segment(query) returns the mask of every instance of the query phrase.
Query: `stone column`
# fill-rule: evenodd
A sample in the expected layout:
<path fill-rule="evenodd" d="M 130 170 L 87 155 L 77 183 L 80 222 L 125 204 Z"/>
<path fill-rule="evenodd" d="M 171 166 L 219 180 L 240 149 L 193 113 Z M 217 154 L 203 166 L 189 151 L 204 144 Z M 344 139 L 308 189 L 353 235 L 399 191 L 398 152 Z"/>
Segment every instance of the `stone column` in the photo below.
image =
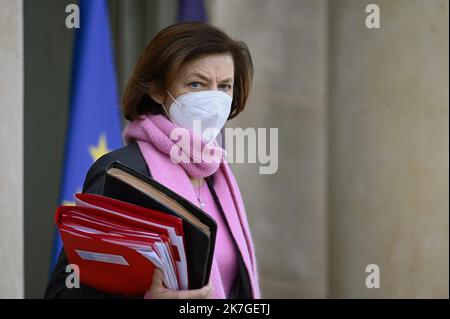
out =
<path fill-rule="evenodd" d="M 24 294 L 24 263 L 23 256 L 24 252 L 23 211 L 23 71 L 23 8 L 21 0 L 0 0 L 0 144 L 0 258 L 1 262 L 0 273 L 0 298 L 22 298 Z"/>
<path fill-rule="evenodd" d="M 339 298 L 365 298 L 378 297 L 391 298 L 448 297 L 449 279 L 449 154 L 448 35 L 448 1 L 396 0 L 376 0 L 381 10 L 381 29 L 369 29 L 365 27 L 365 6 L 372 2 L 356 0 L 330 1 L 330 124 L 329 128 L 330 216 L 330 242 L 331 296 Z M 366 264 L 378 264 L 381 273 L 379 289 L 366 289 Z"/>

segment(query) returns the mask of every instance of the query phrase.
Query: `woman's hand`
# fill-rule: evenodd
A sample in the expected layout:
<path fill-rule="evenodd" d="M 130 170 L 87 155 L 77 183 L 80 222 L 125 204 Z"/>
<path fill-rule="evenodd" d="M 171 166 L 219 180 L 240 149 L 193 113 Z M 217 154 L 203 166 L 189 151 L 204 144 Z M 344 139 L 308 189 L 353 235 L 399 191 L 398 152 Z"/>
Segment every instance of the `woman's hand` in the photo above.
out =
<path fill-rule="evenodd" d="M 177 291 L 166 288 L 163 284 L 163 273 L 159 268 L 155 268 L 153 276 L 152 284 L 150 288 L 147 292 L 144 297 L 146 299 L 212 299 L 213 287 L 211 282 L 205 286 L 200 289 L 190 290 L 181 290 Z"/>

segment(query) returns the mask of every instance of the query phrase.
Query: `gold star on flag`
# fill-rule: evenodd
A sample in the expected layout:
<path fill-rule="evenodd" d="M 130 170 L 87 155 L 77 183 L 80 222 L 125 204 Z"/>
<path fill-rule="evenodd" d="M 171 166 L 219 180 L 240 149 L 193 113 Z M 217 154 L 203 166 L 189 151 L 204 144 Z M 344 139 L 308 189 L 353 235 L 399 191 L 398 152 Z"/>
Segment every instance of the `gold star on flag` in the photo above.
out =
<path fill-rule="evenodd" d="M 73 201 L 68 201 L 64 200 L 62 203 L 62 205 L 67 206 L 75 206 L 75 202 Z"/>
<path fill-rule="evenodd" d="M 94 162 L 99 158 L 105 154 L 109 152 L 109 150 L 107 147 L 107 143 L 105 134 L 102 133 L 99 138 L 98 145 L 96 146 L 89 146 L 89 152 Z"/>

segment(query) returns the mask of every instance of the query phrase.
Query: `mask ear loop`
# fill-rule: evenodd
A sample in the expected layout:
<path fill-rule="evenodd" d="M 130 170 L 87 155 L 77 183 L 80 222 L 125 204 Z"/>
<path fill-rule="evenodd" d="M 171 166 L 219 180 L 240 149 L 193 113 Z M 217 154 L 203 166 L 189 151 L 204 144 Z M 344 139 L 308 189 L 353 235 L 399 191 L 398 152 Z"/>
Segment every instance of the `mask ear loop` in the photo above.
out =
<path fill-rule="evenodd" d="M 165 103 L 161 103 L 161 104 L 163 107 L 164 111 L 169 119 L 174 123 L 175 123 L 171 117 L 168 111 L 168 110 L 164 104 Z M 174 98 L 168 89 L 166 89 L 167 92 L 174 102 L 175 103 L 179 106 L 181 107 L 180 103 L 174 99 Z"/>

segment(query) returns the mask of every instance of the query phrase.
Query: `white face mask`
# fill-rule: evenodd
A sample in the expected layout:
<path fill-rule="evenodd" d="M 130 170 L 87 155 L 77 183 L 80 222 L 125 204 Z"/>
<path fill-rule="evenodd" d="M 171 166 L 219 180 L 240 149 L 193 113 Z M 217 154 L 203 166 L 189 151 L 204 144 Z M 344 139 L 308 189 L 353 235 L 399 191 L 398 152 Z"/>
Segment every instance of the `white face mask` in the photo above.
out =
<path fill-rule="evenodd" d="M 209 142 L 215 139 L 225 124 L 231 111 L 232 97 L 222 91 L 212 90 L 201 91 L 183 94 L 176 99 L 174 99 L 171 93 L 167 91 L 170 96 L 174 101 L 170 107 L 168 115 L 173 122 L 180 126 L 191 130 L 195 133 L 201 135 L 203 139 Z M 201 125 L 201 132 L 198 132 L 199 124 Z M 163 106 L 167 114 L 167 109 Z"/>

